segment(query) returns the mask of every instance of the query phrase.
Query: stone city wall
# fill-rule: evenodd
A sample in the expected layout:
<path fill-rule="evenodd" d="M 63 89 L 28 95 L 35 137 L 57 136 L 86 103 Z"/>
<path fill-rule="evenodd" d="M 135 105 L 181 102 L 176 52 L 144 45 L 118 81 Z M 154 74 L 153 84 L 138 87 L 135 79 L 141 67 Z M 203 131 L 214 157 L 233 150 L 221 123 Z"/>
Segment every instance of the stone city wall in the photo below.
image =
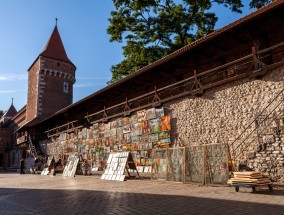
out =
<path fill-rule="evenodd" d="M 275 98 L 278 93 L 284 88 L 284 69 L 281 68 L 271 72 L 260 79 L 246 79 L 234 82 L 215 88 L 208 90 L 199 97 L 187 97 L 164 104 L 165 109 L 165 113 L 171 116 L 172 124 L 172 129 L 171 138 L 172 143 L 178 143 L 181 145 L 196 145 L 216 143 L 232 143 L 239 134 L 244 131 L 249 124 L 254 121 L 256 114 L 264 109 L 271 100 Z M 257 153 L 259 146 L 259 141 L 257 137 L 257 133 L 254 129 L 254 123 L 246 132 L 252 131 L 252 133 L 245 142 L 249 145 L 244 149 L 246 157 L 240 157 L 236 158 L 243 161 L 249 158 L 254 160 L 250 161 L 250 166 L 256 170 L 260 170 L 268 175 L 272 175 L 276 179 L 283 178 L 283 170 L 281 173 L 280 169 L 283 169 L 283 161 L 284 149 L 282 139 L 275 137 L 275 143 L 262 154 Z M 269 169 L 265 163 L 273 158 L 277 155 L 276 164 L 269 167 L 275 169 Z M 279 112 L 282 108 L 278 107 L 274 112 Z M 265 130 L 261 137 L 265 135 L 266 129 Z M 277 135 L 273 133 L 269 135 Z"/>

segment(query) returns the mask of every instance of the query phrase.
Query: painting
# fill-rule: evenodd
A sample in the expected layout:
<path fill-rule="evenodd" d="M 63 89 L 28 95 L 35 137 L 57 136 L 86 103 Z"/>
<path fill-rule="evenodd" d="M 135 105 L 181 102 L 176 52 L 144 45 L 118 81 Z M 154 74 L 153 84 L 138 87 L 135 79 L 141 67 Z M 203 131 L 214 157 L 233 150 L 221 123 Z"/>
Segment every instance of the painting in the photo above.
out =
<path fill-rule="evenodd" d="M 151 134 L 147 137 L 149 138 L 149 142 L 155 142 L 159 140 L 158 137 L 158 133 L 153 133 L 155 134 Z"/>
<path fill-rule="evenodd" d="M 158 134 L 158 138 L 159 140 L 163 139 L 170 138 L 170 131 L 162 131 L 164 132 L 159 132 Z"/>
<path fill-rule="evenodd" d="M 131 133 L 126 133 L 124 134 L 123 135 L 123 142 L 126 143 L 130 143 L 131 141 Z"/>
<path fill-rule="evenodd" d="M 138 122 L 141 122 L 147 120 L 146 110 L 139 110 L 141 111 L 137 111 L 137 114 Z"/>
<path fill-rule="evenodd" d="M 93 128 L 94 130 L 98 130 L 99 129 L 99 125 L 100 124 L 97 123 L 93 124 Z"/>
<path fill-rule="evenodd" d="M 146 121 L 142 121 L 141 126 L 143 136 L 145 134 L 150 134 L 150 123 L 147 119 Z"/>
<path fill-rule="evenodd" d="M 133 123 L 135 124 L 131 124 L 131 135 L 134 136 L 141 135 L 142 131 L 141 130 L 141 123 Z"/>
<path fill-rule="evenodd" d="M 122 118 L 117 118 L 116 121 L 116 125 L 117 127 L 121 127 L 122 125 Z"/>
<path fill-rule="evenodd" d="M 132 139 L 132 143 L 139 143 L 139 136 L 132 136 L 131 139 Z"/>
<path fill-rule="evenodd" d="M 140 143 L 147 143 L 148 141 L 148 135 L 143 135 L 141 136 L 140 137 L 140 141 L 139 139 Z"/>
<path fill-rule="evenodd" d="M 103 123 L 99 123 L 99 131 L 104 131 L 105 129 L 105 124 Z"/>
<path fill-rule="evenodd" d="M 111 145 L 112 145 L 116 144 L 117 138 L 116 136 L 113 136 L 109 137 L 110 146 Z"/>
<path fill-rule="evenodd" d="M 159 132 L 159 128 L 160 122 L 159 121 L 161 120 L 157 119 L 154 119 L 150 120 L 150 133 L 155 133 Z"/>
<path fill-rule="evenodd" d="M 115 128 L 113 128 L 109 130 L 109 136 L 116 136 L 117 129 Z"/>
<path fill-rule="evenodd" d="M 152 109 L 148 109 L 146 112 L 146 115 L 148 120 L 156 118 L 156 112 L 155 108 L 150 108 Z"/>
<path fill-rule="evenodd" d="M 104 126 L 105 130 L 109 130 L 110 128 L 110 122 L 107 122 L 107 124 L 106 122 Z"/>
<path fill-rule="evenodd" d="M 123 133 L 125 134 L 126 133 L 130 133 L 131 132 L 131 128 L 130 124 L 123 126 Z"/>
<path fill-rule="evenodd" d="M 171 130 L 170 120 L 170 116 L 164 116 L 160 118 L 160 131 L 166 131 Z"/>
<path fill-rule="evenodd" d="M 111 121 L 110 124 L 110 128 L 113 129 L 117 127 L 117 121 L 115 120 L 113 121 Z"/>
<path fill-rule="evenodd" d="M 117 134 L 117 143 L 119 143 L 119 144 L 123 143 L 123 134 L 121 133 L 119 134 Z"/>
<path fill-rule="evenodd" d="M 164 116 L 164 108 L 162 107 L 158 108 L 156 108 L 156 118 L 160 118 Z"/>
<path fill-rule="evenodd" d="M 128 117 L 124 117 L 122 120 L 122 125 L 126 125 L 130 124 L 130 118 Z"/>
<path fill-rule="evenodd" d="M 134 115 L 131 115 L 130 119 L 130 123 L 133 124 L 133 123 L 137 123 L 138 119 L 138 118 L 137 114 L 132 114 Z"/>
<path fill-rule="evenodd" d="M 105 133 L 106 132 L 102 131 L 100 132 L 99 133 L 99 138 L 104 138 L 105 137 Z"/>

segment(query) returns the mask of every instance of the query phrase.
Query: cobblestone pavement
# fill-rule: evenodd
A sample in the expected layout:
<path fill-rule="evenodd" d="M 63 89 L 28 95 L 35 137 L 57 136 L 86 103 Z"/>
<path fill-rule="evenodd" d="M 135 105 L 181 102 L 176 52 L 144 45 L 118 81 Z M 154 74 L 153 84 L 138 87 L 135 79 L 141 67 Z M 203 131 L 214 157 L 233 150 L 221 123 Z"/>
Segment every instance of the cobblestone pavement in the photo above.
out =
<path fill-rule="evenodd" d="M 67 178 L 60 175 L 53 176 L 29 175 L 30 174 L 23 175 L 12 173 L 4 173 L 0 172 L 0 215 L 13 214 L 87 214 L 167 214 L 172 214 L 176 215 L 181 214 L 215 215 L 228 214 L 232 215 L 239 214 L 255 214 L 270 215 L 275 214 L 279 215 L 284 213 L 284 188 L 280 186 L 275 188 L 273 192 L 269 192 L 267 188 L 263 188 L 255 193 L 251 193 L 251 189 L 245 188 L 241 188 L 237 194 L 232 187 L 220 186 L 199 186 L 195 184 L 185 184 L 173 182 L 158 181 L 144 180 L 146 179 L 133 180 L 133 179 L 122 182 L 100 180 L 98 176 L 77 176 L 73 178 Z"/>

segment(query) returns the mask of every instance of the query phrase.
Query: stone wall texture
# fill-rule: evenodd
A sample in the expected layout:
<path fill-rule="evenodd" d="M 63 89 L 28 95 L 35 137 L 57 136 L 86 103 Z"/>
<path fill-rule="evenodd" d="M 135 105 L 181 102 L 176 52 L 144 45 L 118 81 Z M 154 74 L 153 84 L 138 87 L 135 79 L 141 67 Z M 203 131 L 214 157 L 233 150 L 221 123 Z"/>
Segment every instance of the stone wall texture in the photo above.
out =
<path fill-rule="evenodd" d="M 244 164 L 254 170 L 260 171 L 276 180 L 280 180 L 284 181 L 283 176 L 284 150 L 283 139 L 279 133 L 272 128 L 274 124 L 269 122 L 267 128 L 263 129 L 255 129 L 255 125 L 254 121 L 257 114 L 264 110 L 265 114 L 273 111 L 273 115 L 281 115 L 284 109 L 282 102 L 280 106 L 273 105 L 266 109 L 265 108 L 272 100 L 279 101 L 284 98 L 280 95 L 275 99 L 276 95 L 284 89 L 284 69 L 280 68 L 270 72 L 260 79 L 249 78 L 230 83 L 208 90 L 199 97 L 186 97 L 164 104 L 165 110 L 165 114 L 170 115 L 172 119 L 172 143 L 178 143 L 181 145 L 197 145 L 217 143 L 227 143 L 230 145 L 234 143 L 230 150 L 235 156 L 235 160 Z M 264 147 L 259 147 L 264 143 L 263 138 L 269 134 L 274 140 Z M 242 134 L 239 140 L 235 141 L 239 134 Z M 273 165 L 267 165 L 273 160 Z"/>

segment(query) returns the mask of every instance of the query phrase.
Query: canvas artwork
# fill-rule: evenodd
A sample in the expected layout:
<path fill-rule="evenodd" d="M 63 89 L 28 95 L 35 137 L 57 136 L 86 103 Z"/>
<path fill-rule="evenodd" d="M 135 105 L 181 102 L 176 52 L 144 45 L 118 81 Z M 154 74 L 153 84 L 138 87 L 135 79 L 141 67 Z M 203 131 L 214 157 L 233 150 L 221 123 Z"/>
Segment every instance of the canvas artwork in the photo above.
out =
<path fill-rule="evenodd" d="M 107 124 L 106 122 L 104 126 L 105 130 L 109 130 L 110 128 L 110 122 L 107 122 Z"/>
<path fill-rule="evenodd" d="M 139 143 L 138 150 L 145 150 L 147 145 L 147 143 Z"/>
<path fill-rule="evenodd" d="M 109 136 L 110 145 L 116 144 L 116 140 L 117 140 L 116 136 L 111 136 L 110 138 Z"/>
<path fill-rule="evenodd" d="M 147 143 L 148 141 L 148 135 L 144 135 L 140 136 L 140 143 Z"/>
<path fill-rule="evenodd" d="M 156 109 L 154 108 L 150 108 L 152 109 L 148 109 L 146 112 L 147 118 L 148 120 L 156 118 Z"/>
<path fill-rule="evenodd" d="M 159 130 L 160 120 L 158 119 L 153 119 L 151 120 L 150 121 L 150 131 L 151 133 L 155 133 L 159 132 Z"/>
<path fill-rule="evenodd" d="M 148 152 L 146 151 L 141 151 L 140 154 L 141 157 L 148 157 Z"/>
<path fill-rule="evenodd" d="M 124 126 L 123 127 L 123 133 L 125 134 L 126 133 L 130 133 L 131 131 L 131 125 L 129 124 Z"/>
<path fill-rule="evenodd" d="M 94 130 L 93 131 L 93 137 L 98 137 L 99 135 L 99 131 L 100 130 L 96 129 Z"/>
<path fill-rule="evenodd" d="M 99 123 L 99 131 L 104 131 L 105 129 L 105 124 L 103 123 Z"/>
<path fill-rule="evenodd" d="M 171 130 L 170 120 L 170 116 L 164 116 L 160 118 L 160 131 L 167 131 Z"/>
<path fill-rule="evenodd" d="M 123 142 L 126 143 L 130 143 L 131 141 L 131 133 L 126 133 L 124 134 L 123 135 Z"/>
<path fill-rule="evenodd" d="M 153 143 L 152 142 L 148 142 L 146 146 L 146 149 L 152 149 L 153 147 Z"/>
<path fill-rule="evenodd" d="M 78 132 L 78 139 L 81 139 L 82 137 L 82 132 Z"/>
<path fill-rule="evenodd" d="M 121 127 L 122 125 L 122 118 L 118 118 L 117 117 L 116 122 L 117 127 Z"/>
<path fill-rule="evenodd" d="M 99 125 L 100 124 L 97 123 L 93 124 L 93 128 L 94 130 L 98 130 L 99 129 Z"/>
<path fill-rule="evenodd" d="M 128 117 L 124 117 L 122 120 L 122 125 L 126 125 L 130 124 L 130 118 Z"/>
<path fill-rule="evenodd" d="M 140 164 L 141 166 L 145 166 L 146 162 L 146 158 L 140 158 Z"/>
<path fill-rule="evenodd" d="M 117 143 L 121 143 L 119 144 L 123 143 L 123 133 L 119 133 L 121 134 L 117 134 Z"/>
<path fill-rule="evenodd" d="M 117 129 L 115 128 L 113 128 L 109 130 L 109 136 L 116 136 Z"/>
<path fill-rule="evenodd" d="M 108 137 L 112 135 L 110 135 L 110 130 L 106 129 L 104 132 L 104 137 Z"/>
<path fill-rule="evenodd" d="M 117 121 L 115 120 L 116 121 L 111 121 L 110 124 L 110 128 L 113 129 L 117 127 Z"/>
<path fill-rule="evenodd" d="M 161 139 L 160 142 L 162 144 L 170 144 L 171 140 L 170 142 L 170 138 L 165 138 L 167 139 Z"/>
<path fill-rule="evenodd" d="M 88 129 L 87 138 L 88 139 L 92 139 L 93 137 L 93 130 L 92 129 Z"/>
<path fill-rule="evenodd" d="M 138 122 L 141 122 L 147 120 L 147 117 L 146 110 L 139 110 L 141 111 L 137 111 L 137 114 Z"/>
<path fill-rule="evenodd" d="M 156 118 L 160 118 L 164 116 L 164 108 L 162 107 L 158 108 L 156 108 Z"/>
<path fill-rule="evenodd" d="M 133 123 L 135 124 L 131 124 L 131 135 L 134 136 L 141 135 L 142 131 L 141 130 L 141 123 Z"/>
<path fill-rule="evenodd" d="M 139 136 L 132 136 L 131 139 L 132 139 L 132 143 L 139 143 Z"/>
<path fill-rule="evenodd" d="M 158 133 L 153 133 L 155 134 L 151 134 L 147 137 L 149 138 L 149 142 L 155 142 L 159 140 L 158 137 Z"/>
<path fill-rule="evenodd" d="M 106 132 L 102 131 L 100 132 L 99 133 L 99 138 L 104 138 L 105 137 L 104 133 Z"/>
<path fill-rule="evenodd" d="M 122 134 L 123 134 L 123 127 L 118 127 L 117 130 L 117 135 Z"/>
<path fill-rule="evenodd" d="M 167 138 L 170 138 L 170 131 L 162 131 L 164 132 L 159 132 L 158 134 L 158 138 L 159 140 Z"/>
<path fill-rule="evenodd" d="M 132 114 L 134 115 L 131 115 L 130 119 L 130 123 L 133 124 L 133 123 L 137 123 L 138 118 L 137 114 Z"/>
<path fill-rule="evenodd" d="M 150 134 L 150 123 L 147 119 L 147 121 L 142 121 L 141 126 L 142 130 L 142 134 Z"/>

